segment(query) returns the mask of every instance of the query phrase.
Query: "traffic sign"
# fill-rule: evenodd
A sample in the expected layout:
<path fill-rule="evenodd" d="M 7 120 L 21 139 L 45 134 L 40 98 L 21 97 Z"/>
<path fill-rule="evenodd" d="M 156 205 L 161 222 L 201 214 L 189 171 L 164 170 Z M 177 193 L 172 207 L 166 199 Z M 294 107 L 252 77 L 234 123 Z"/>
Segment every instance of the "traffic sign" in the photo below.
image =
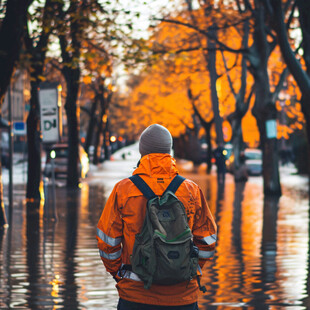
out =
<path fill-rule="evenodd" d="M 14 122 L 13 125 L 13 131 L 14 135 L 26 135 L 27 133 L 26 126 L 25 122 Z"/>
<path fill-rule="evenodd" d="M 49 143 L 53 143 L 58 142 L 59 138 L 59 128 L 58 97 L 58 92 L 57 88 L 48 88 L 44 89 L 40 89 L 39 92 L 40 109 L 41 119 L 41 127 L 43 138 L 43 142 Z"/>

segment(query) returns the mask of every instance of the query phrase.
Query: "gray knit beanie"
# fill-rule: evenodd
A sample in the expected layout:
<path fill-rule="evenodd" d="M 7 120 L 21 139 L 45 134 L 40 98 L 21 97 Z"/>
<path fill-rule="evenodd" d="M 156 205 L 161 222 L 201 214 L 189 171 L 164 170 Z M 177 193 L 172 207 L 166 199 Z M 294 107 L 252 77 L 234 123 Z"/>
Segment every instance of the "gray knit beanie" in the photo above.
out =
<path fill-rule="evenodd" d="M 142 156 L 152 153 L 166 153 L 170 154 L 172 147 L 172 137 L 169 131 L 164 127 L 158 124 L 153 124 L 145 129 L 142 133 L 140 137 L 139 144 L 139 151 Z"/>

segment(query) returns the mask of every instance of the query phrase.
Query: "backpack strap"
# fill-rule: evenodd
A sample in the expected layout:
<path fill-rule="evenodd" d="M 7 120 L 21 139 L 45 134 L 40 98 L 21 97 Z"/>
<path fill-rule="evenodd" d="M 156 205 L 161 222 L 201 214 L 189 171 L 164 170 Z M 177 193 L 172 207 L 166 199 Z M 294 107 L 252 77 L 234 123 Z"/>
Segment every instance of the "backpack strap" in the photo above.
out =
<path fill-rule="evenodd" d="M 155 194 L 152 190 L 142 178 L 138 175 L 134 175 L 128 178 L 136 185 L 136 186 L 142 193 L 147 199 L 151 199 L 157 196 Z M 166 189 L 163 194 L 164 194 L 168 191 L 175 193 L 179 187 L 183 182 L 185 178 L 177 174 Z"/>
<path fill-rule="evenodd" d="M 185 179 L 185 178 L 179 175 L 176 175 L 164 192 L 164 194 L 168 191 L 170 191 L 174 193 L 176 192 L 179 187 L 183 182 Z"/>
<path fill-rule="evenodd" d="M 153 198 L 157 196 L 155 194 L 152 190 L 142 178 L 138 175 L 134 175 L 128 178 L 136 185 L 136 186 L 148 200 Z"/>

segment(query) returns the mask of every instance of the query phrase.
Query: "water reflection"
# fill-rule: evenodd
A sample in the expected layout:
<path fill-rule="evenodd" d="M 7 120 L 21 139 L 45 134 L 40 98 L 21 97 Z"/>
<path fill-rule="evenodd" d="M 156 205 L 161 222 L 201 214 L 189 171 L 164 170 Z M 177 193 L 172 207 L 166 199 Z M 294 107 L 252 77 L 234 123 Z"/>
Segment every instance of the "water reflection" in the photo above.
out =
<path fill-rule="evenodd" d="M 38 298 L 41 294 L 39 281 L 42 275 L 40 265 L 40 226 L 40 215 L 37 211 L 40 206 L 38 203 L 27 203 L 26 222 L 26 253 L 27 275 L 26 280 L 27 278 L 28 288 L 27 286 L 28 293 L 26 296 L 26 305 L 31 309 L 38 309 Z"/>
<path fill-rule="evenodd" d="M 246 183 L 237 183 L 227 174 L 224 187 L 218 186 L 216 175 L 196 174 L 185 175 L 199 184 L 206 196 L 211 210 L 217 221 L 219 235 L 215 258 L 206 264 L 202 281 L 207 288 L 207 293 L 199 297 L 200 309 L 309 309 L 309 256 L 308 252 L 309 232 L 308 196 L 298 190 L 283 188 L 283 195 L 280 199 L 272 198 L 264 199 L 261 185 L 255 178 Z M 82 190 L 70 191 L 63 187 L 55 187 L 55 196 L 51 186 L 46 187 L 46 201 L 44 206 L 23 203 L 24 193 L 16 194 L 12 227 L 0 234 L 0 309 L 116 309 L 118 297 L 114 281 L 105 271 L 98 254 L 95 236 L 96 226 L 106 199 L 104 184 L 90 186 L 83 184 Z"/>

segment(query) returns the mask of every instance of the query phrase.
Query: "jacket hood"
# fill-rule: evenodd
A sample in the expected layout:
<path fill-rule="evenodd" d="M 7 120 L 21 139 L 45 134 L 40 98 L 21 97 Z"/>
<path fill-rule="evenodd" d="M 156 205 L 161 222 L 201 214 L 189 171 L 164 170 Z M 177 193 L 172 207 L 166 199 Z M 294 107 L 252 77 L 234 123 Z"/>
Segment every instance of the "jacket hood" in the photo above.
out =
<path fill-rule="evenodd" d="M 133 175 L 138 174 L 147 175 L 151 177 L 157 176 L 165 178 L 171 178 L 178 174 L 178 171 L 176 167 L 176 162 L 174 158 L 169 154 L 156 153 L 152 153 L 144 156 L 140 159 L 138 167 L 134 170 Z"/>

